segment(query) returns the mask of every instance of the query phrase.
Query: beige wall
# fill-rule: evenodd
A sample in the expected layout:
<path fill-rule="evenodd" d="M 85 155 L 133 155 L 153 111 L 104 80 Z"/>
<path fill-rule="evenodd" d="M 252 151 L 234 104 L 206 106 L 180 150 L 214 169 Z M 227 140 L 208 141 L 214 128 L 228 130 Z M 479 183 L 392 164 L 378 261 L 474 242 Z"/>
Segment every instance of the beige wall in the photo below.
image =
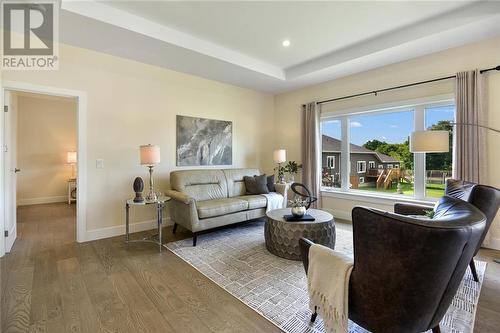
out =
<path fill-rule="evenodd" d="M 158 143 L 161 148 L 162 162 L 156 170 L 158 188 L 168 188 L 169 172 L 175 169 L 175 115 L 180 114 L 233 121 L 233 167 L 257 167 L 269 173 L 272 169 L 272 151 L 274 147 L 286 147 L 289 160 L 300 160 L 300 105 L 306 102 L 318 100 L 448 75 L 463 70 L 497 65 L 500 52 L 500 38 L 497 38 L 438 53 L 275 96 L 95 52 L 64 45 L 60 49 L 60 70 L 51 72 L 4 72 L 1 79 L 83 91 L 88 95 L 87 130 L 86 134 L 88 179 L 87 230 L 121 226 L 124 222 L 124 200 L 132 195 L 131 184 L 135 176 L 147 177 L 147 170 L 139 165 L 138 146 L 147 143 Z M 328 109 L 339 110 L 364 105 L 381 104 L 385 102 L 453 92 L 453 81 L 381 94 L 377 97 L 360 98 L 330 105 Z M 489 78 L 490 126 L 500 128 L 500 74 L 492 73 Z M 500 175 L 495 172 L 496 162 L 500 161 L 500 150 L 493 144 L 489 145 L 490 184 L 500 187 Z M 350 200 L 327 198 L 324 203 L 327 208 L 348 213 L 353 205 L 362 203 Z M 155 218 L 151 209 L 134 209 L 132 213 L 132 221 L 142 221 Z M 492 229 L 494 238 L 500 240 L 500 228 L 498 220 Z M 104 169 L 96 169 L 95 162 L 101 157 L 104 161 Z M 499 138 L 491 133 L 490 142 L 495 143 Z M 380 208 L 390 208 L 389 204 L 379 204 Z"/>
<path fill-rule="evenodd" d="M 43 97 L 43 95 L 28 95 L 22 94 L 17 96 L 17 166 L 22 170 L 17 176 L 17 204 L 28 204 L 65 201 L 67 194 L 67 179 L 71 177 L 71 166 L 66 163 L 66 152 L 76 150 L 76 123 L 77 107 L 76 100 L 68 98 Z"/>
<path fill-rule="evenodd" d="M 477 68 L 486 68 L 498 65 L 500 52 L 500 38 L 495 38 L 399 63 L 287 93 L 281 94 L 275 97 L 275 145 L 287 148 L 289 159 L 301 160 L 300 143 L 300 107 L 303 103 L 322 100 L 367 91 L 450 75 L 460 71 Z M 367 105 L 382 104 L 388 102 L 449 93 L 453 93 L 454 87 L 454 81 L 450 81 L 426 85 L 384 93 L 374 96 L 354 99 L 330 104 L 324 108 L 330 111 L 337 111 Z M 500 73 L 495 72 L 488 74 L 489 102 L 489 126 L 500 129 Z M 489 177 L 489 184 L 500 188 L 500 175 L 498 171 L 498 164 L 500 160 L 500 150 L 497 143 L 500 139 L 497 133 L 490 132 L 489 136 L 488 159 Z M 324 206 L 335 211 L 339 211 L 343 215 L 347 214 L 355 204 L 368 204 L 347 199 L 326 198 L 324 202 Z M 500 247 L 500 216 L 491 228 L 492 244 L 496 247 Z M 390 209 L 390 205 L 385 204 L 379 207 Z"/>
<path fill-rule="evenodd" d="M 273 141 L 273 117 L 274 99 L 272 95 L 209 80 L 104 54 L 65 45 L 61 45 L 59 71 L 42 71 L 4 72 L 1 79 L 87 92 L 88 101 L 86 142 L 87 146 L 87 230 L 118 226 L 123 227 L 125 215 L 124 208 L 125 200 L 133 195 L 132 182 L 136 176 L 147 177 L 147 169 L 139 164 L 139 145 L 150 143 L 160 145 L 162 162 L 155 170 L 158 189 L 167 189 L 169 182 L 169 172 L 175 169 L 175 115 L 186 115 L 233 121 L 233 167 L 256 167 L 266 171 L 272 170 L 272 147 L 268 144 Z M 140 208 L 131 210 L 131 222 L 155 219 L 153 209 Z M 104 169 L 96 169 L 96 159 L 104 159 Z M 116 231 L 108 228 L 105 234 L 110 235 Z"/>

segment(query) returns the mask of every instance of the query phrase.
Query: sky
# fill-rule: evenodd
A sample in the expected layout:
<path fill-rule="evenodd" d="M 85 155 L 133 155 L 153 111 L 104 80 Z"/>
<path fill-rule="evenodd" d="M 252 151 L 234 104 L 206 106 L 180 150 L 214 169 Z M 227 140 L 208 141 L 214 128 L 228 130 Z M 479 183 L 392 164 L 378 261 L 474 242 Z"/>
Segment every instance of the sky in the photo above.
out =
<path fill-rule="evenodd" d="M 400 112 L 366 115 L 350 116 L 351 134 L 351 143 L 358 145 L 362 145 L 368 141 L 375 139 L 391 143 L 403 143 L 408 137 L 413 130 L 413 111 L 405 111 Z M 440 120 L 454 120 L 454 105 L 447 106 L 435 107 L 426 109 L 425 120 L 426 128 L 436 123 Z M 323 134 L 339 139 L 341 139 L 341 127 L 340 120 L 329 120 L 322 122 L 322 128 Z"/>

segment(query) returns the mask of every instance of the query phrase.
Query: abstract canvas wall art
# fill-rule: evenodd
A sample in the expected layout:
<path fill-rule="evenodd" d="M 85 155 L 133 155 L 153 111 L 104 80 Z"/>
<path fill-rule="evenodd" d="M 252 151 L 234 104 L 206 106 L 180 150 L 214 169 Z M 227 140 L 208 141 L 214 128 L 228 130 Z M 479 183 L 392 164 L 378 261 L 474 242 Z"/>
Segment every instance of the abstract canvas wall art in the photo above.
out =
<path fill-rule="evenodd" d="M 177 115 L 176 124 L 176 140 L 177 166 L 225 165 L 232 165 L 232 121 L 227 121 L 217 120 Z"/>

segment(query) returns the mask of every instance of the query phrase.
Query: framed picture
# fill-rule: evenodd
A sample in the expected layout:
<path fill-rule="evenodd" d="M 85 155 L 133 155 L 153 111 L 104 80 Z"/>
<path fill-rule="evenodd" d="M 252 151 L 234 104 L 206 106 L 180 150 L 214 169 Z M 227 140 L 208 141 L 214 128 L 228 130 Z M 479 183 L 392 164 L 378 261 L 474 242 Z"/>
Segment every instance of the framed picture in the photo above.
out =
<path fill-rule="evenodd" d="M 232 121 L 217 120 L 177 115 L 176 120 L 176 144 L 177 166 L 229 165 L 232 165 Z"/>

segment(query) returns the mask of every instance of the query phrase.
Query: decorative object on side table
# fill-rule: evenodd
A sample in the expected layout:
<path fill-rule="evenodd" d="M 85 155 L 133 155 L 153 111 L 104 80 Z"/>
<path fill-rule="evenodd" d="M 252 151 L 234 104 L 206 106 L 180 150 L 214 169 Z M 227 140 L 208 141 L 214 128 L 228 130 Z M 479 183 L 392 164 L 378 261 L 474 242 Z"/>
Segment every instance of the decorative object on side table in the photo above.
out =
<path fill-rule="evenodd" d="M 133 243 L 142 242 L 151 243 L 155 244 L 159 246 L 159 250 L 161 253 L 162 247 L 168 248 L 162 242 L 163 215 L 164 208 L 167 202 L 171 200 L 171 198 L 166 196 L 160 196 L 153 201 L 135 202 L 133 198 L 126 201 L 126 233 L 125 240 L 126 244 Z M 156 209 L 157 230 L 157 234 L 141 239 L 134 240 L 130 240 L 129 213 L 130 206 L 144 206 L 147 205 L 155 205 Z"/>
<path fill-rule="evenodd" d="M 133 188 L 135 193 L 134 202 L 138 203 L 144 201 L 144 197 L 142 196 L 142 192 L 144 188 L 144 183 L 142 178 L 140 177 L 136 177 L 133 184 Z"/>
<path fill-rule="evenodd" d="M 285 182 L 284 173 L 285 173 L 285 169 L 281 164 L 285 162 L 286 162 L 286 150 L 284 149 L 275 149 L 273 155 L 273 161 L 279 165 L 273 170 L 276 170 L 278 175 L 278 182 L 282 184 L 286 183 Z"/>
<path fill-rule="evenodd" d="M 160 163 L 160 150 L 159 146 L 155 145 L 147 144 L 149 145 L 144 145 L 140 146 L 140 155 L 141 165 L 146 165 L 149 169 L 149 191 L 146 197 L 146 200 L 152 202 L 156 201 L 157 196 L 154 190 L 153 175 L 153 170 L 154 166 Z"/>

